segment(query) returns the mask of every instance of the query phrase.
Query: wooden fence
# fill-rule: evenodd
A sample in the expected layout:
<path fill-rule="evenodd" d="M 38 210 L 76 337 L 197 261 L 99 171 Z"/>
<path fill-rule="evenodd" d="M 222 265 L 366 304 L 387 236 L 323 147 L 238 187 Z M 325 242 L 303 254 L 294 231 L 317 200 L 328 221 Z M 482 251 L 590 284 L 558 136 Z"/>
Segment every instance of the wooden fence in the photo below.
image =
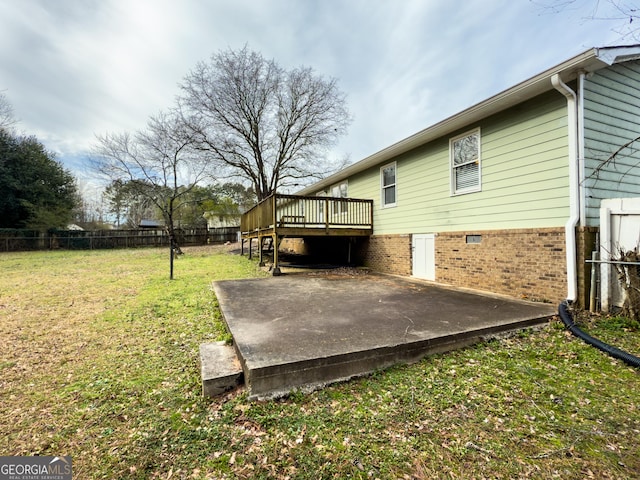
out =
<path fill-rule="evenodd" d="M 84 231 L 80 230 L 55 230 L 44 232 L 25 230 L 0 229 L 0 251 L 9 252 L 15 251 L 48 250 L 59 249 L 78 250 L 153 247 L 169 247 L 169 238 L 167 232 L 163 229 L 111 230 Z M 224 227 L 226 228 L 177 229 L 179 246 L 190 246 L 232 242 L 237 242 L 239 227 Z"/>

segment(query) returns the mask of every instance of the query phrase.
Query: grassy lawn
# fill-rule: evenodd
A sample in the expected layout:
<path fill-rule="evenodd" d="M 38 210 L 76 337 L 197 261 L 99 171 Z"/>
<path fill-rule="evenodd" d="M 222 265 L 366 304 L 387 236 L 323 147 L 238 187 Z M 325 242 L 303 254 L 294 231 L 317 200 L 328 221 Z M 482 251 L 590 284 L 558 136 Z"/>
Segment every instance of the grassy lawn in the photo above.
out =
<path fill-rule="evenodd" d="M 0 455 L 71 455 L 77 479 L 280 478 L 640 478 L 640 373 L 573 338 L 556 320 L 543 329 L 447 354 L 430 357 L 415 365 L 399 367 L 307 395 L 297 394 L 280 401 L 250 403 L 241 390 L 214 401 L 202 399 L 197 356 L 199 343 L 227 337 L 211 287 L 212 280 L 264 276 L 253 261 L 215 249 L 192 249 L 176 262 L 176 280 L 168 281 L 168 261 L 164 250 L 136 250 L 0 254 Z M 622 318 L 582 318 L 581 325 L 592 334 L 636 355 L 640 354 L 640 328 Z"/>

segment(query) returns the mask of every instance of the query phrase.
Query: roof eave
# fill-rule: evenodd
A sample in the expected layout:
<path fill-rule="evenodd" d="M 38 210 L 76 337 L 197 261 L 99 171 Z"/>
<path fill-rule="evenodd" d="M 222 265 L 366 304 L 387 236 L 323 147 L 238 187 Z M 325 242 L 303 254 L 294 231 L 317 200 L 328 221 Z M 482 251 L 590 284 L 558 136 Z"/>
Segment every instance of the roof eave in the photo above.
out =
<path fill-rule="evenodd" d="M 592 48 L 570 59 L 462 111 L 381 150 L 338 172 L 299 191 L 298 194 L 305 195 L 313 194 L 339 182 L 355 174 L 388 161 L 395 157 L 443 136 L 468 126 L 485 118 L 553 89 L 550 78 L 558 73 L 565 83 L 577 78 L 578 74 L 594 72 L 612 64 L 640 58 L 640 44 L 619 47 Z"/>

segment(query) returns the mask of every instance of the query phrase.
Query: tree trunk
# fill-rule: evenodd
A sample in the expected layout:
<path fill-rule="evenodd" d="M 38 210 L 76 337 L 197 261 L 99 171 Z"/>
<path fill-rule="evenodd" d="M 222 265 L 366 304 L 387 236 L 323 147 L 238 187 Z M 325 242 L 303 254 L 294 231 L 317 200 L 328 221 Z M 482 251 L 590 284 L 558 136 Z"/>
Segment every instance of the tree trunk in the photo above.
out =
<path fill-rule="evenodd" d="M 179 245 L 175 231 L 172 224 L 170 222 L 166 227 L 169 238 L 170 246 L 170 280 L 173 280 L 174 276 L 174 260 L 177 255 L 182 255 L 183 253 Z"/>
<path fill-rule="evenodd" d="M 173 238 L 170 234 L 170 280 L 174 280 L 174 249 Z"/>

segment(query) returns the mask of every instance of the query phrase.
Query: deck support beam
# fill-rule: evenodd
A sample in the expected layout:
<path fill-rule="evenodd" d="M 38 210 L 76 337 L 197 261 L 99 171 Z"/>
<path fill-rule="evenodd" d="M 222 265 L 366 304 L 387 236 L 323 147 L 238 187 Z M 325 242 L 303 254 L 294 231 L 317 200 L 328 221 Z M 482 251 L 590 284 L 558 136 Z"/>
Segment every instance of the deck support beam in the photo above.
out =
<path fill-rule="evenodd" d="M 264 236 L 259 236 L 258 239 L 259 260 L 259 266 L 262 267 L 265 265 L 263 252 L 264 242 Z"/>
<path fill-rule="evenodd" d="M 279 260 L 278 251 L 280 243 L 278 240 L 278 235 L 274 233 L 272 237 L 273 245 L 273 276 L 280 276 L 282 273 L 279 264 Z"/>

